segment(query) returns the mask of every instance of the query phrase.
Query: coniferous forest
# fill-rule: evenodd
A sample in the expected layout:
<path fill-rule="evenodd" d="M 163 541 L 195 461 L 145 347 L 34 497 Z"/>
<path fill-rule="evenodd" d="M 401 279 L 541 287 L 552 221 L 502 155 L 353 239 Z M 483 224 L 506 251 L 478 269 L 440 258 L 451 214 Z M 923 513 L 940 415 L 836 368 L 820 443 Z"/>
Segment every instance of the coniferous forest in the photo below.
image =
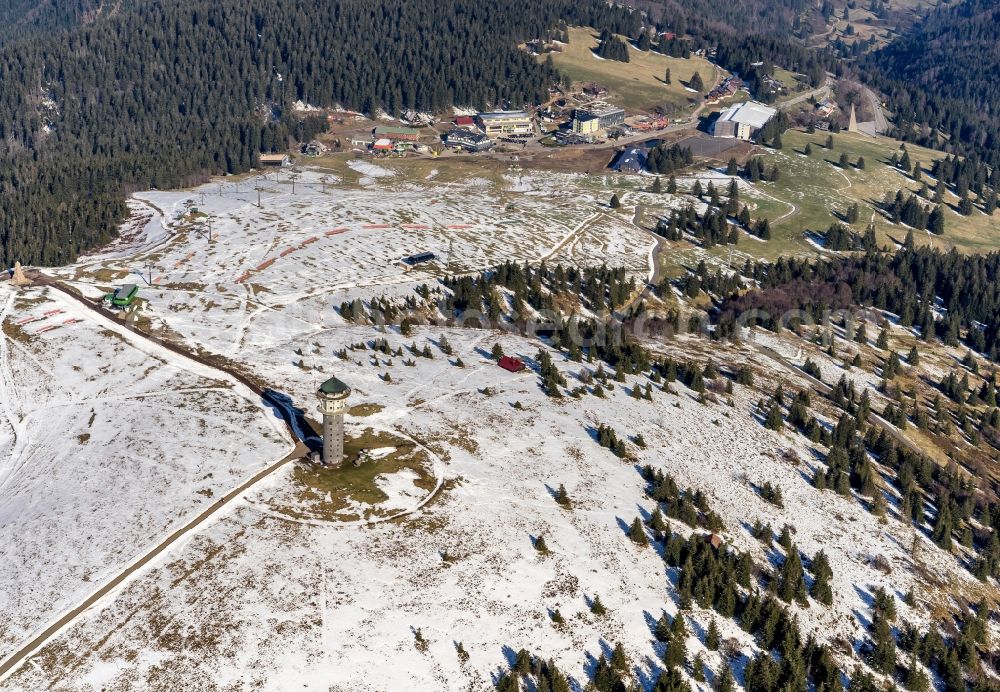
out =
<path fill-rule="evenodd" d="M 103 3 L 99 0 L 75 0 L 71 3 L 60 0 L 3 0 L 0 4 L 0 45 L 12 41 L 19 41 L 31 36 L 38 36 L 48 32 L 56 31 L 77 25 L 85 21 L 93 21 L 100 17 L 112 7 L 120 9 L 131 4 L 131 0 L 122 0 L 122 3 Z"/>
<path fill-rule="evenodd" d="M 945 4 L 914 29 L 881 50 L 869 55 L 862 63 L 864 73 L 873 86 L 886 94 L 900 138 L 932 146 L 946 145 L 959 153 L 983 159 L 993 167 L 1000 163 L 1000 113 L 997 108 L 1000 91 L 995 75 L 1000 67 L 1000 54 L 996 49 L 1000 39 L 1000 5 L 993 0 L 969 0 L 961 3 Z M 946 143 L 939 138 L 938 130 L 946 137 Z"/>
<path fill-rule="evenodd" d="M 563 21 L 629 34 L 636 17 L 598 2 L 507 0 L 477 4 L 464 0 L 334 0 L 244 3 L 235 0 L 143 3 L 75 28 L 0 44 L 0 212 L 0 261 L 45 264 L 65 263 L 86 249 L 109 240 L 126 214 L 125 196 L 134 190 L 193 184 L 208 175 L 244 171 L 253 166 L 258 151 L 285 150 L 290 127 L 289 104 L 299 100 L 322 106 L 338 105 L 363 111 L 414 109 L 437 112 L 454 103 L 479 107 L 521 104 L 539 100 L 557 76 L 516 48 L 518 41 L 540 34 Z M 74 24 L 72 16 L 55 19 L 43 11 L 37 21 Z M 16 17 L 26 3 L 4 5 Z"/>

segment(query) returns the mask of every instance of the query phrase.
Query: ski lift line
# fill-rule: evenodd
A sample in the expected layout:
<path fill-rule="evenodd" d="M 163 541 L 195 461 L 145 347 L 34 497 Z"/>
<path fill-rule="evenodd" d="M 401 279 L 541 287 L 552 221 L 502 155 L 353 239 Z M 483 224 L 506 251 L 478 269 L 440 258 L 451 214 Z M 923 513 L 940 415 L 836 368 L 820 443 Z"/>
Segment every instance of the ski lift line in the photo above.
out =
<path fill-rule="evenodd" d="M 183 259 L 177 261 L 174 265 L 175 270 L 180 268 L 194 257 L 196 253 L 195 251 L 192 251 L 186 255 Z"/>

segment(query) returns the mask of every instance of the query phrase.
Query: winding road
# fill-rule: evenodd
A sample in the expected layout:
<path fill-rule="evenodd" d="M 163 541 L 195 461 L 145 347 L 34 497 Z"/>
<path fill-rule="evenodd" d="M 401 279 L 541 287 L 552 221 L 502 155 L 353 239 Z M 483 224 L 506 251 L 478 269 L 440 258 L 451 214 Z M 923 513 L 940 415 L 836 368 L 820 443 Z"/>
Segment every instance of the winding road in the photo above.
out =
<path fill-rule="evenodd" d="M 833 84 L 833 78 L 827 77 L 823 85 L 815 89 L 805 92 L 794 97 L 776 104 L 780 110 L 786 110 L 812 97 L 824 96 L 828 95 Z"/>
<path fill-rule="evenodd" d="M 880 101 L 877 96 L 869 87 L 861 85 L 862 93 L 869 105 L 873 113 L 876 134 L 884 134 L 889 131 L 889 124 Z"/>

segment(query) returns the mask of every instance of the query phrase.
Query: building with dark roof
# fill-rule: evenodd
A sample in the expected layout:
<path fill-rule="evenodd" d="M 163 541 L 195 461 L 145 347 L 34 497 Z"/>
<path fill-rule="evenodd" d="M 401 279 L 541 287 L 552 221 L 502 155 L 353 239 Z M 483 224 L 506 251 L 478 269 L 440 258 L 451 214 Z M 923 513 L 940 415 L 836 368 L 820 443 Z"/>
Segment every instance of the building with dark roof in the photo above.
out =
<path fill-rule="evenodd" d="M 619 172 L 634 173 L 638 173 L 644 171 L 646 162 L 648 156 L 648 152 L 644 147 L 634 146 L 626 149 L 619 153 L 611 165 L 612 169 Z"/>
<path fill-rule="evenodd" d="M 490 149 L 493 145 L 492 140 L 484 134 L 463 128 L 457 128 L 450 131 L 445 138 L 445 144 L 450 147 L 461 148 L 474 152 L 484 151 Z"/>
<path fill-rule="evenodd" d="M 420 264 L 435 260 L 437 256 L 431 252 L 424 252 L 406 257 L 401 260 L 403 264 L 411 267 Z"/>
<path fill-rule="evenodd" d="M 337 396 L 342 395 L 347 397 L 350 393 L 350 387 L 336 377 L 331 377 L 323 382 L 319 388 L 319 392 L 325 395 L 330 395 Z"/>

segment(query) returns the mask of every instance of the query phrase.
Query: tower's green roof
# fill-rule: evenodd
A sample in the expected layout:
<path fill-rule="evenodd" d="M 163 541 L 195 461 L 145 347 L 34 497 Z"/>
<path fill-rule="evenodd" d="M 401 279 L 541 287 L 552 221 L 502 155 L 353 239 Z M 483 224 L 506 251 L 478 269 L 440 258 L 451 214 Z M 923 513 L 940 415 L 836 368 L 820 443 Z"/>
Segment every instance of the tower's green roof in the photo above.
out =
<path fill-rule="evenodd" d="M 350 388 L 342 381 L 335 377 L 331 377 L 322 384 L 319 389 L 321 393 L 334 395 L 341 394 L 347 394 L 350 392 Z"/>

